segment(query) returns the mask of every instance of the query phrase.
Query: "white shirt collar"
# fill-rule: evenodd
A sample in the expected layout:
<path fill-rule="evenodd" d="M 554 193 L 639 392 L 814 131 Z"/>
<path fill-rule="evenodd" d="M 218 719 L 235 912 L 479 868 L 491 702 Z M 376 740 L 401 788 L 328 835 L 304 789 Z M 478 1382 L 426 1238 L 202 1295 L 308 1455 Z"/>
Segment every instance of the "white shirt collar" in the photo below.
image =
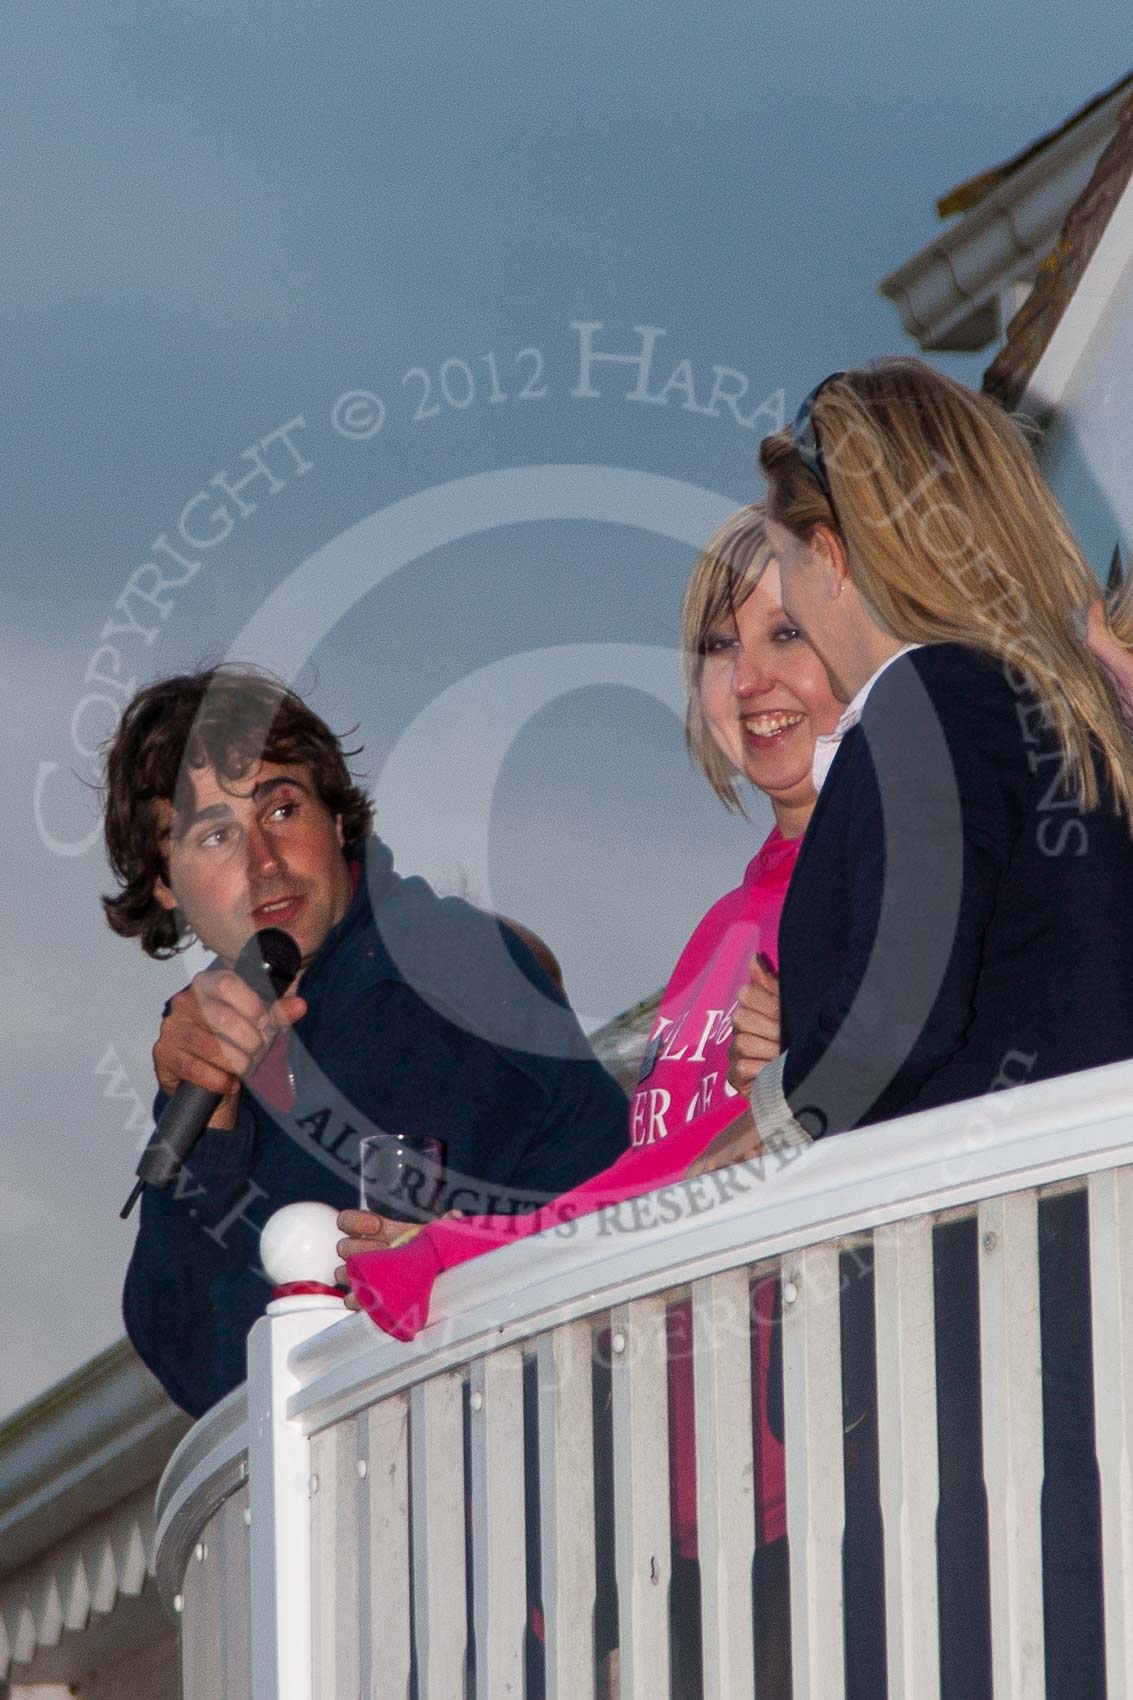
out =
<path fill-rule="evenodd" d="M 844 734 L 859 723 L 866 700 L 873 687 L 884 671 L 903 655 L 923 646 L 916 643 L 906 643 L 878 667 L 845 708 L 833 732 L 829 734 L 821 734 L 816 737 L 812 768 L 812 777 L 816 792 L 820 790 L 833 762 Z"/>

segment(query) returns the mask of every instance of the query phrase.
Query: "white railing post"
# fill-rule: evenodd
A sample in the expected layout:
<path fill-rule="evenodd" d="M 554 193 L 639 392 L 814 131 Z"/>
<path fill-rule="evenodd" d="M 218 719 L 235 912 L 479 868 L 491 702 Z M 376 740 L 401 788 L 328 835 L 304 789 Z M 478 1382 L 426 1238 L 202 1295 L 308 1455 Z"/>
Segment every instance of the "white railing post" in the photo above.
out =
<path fill-rule="evenodd" d="M 465 1690 L 467 1633 L 465 1537 L 465 1482 L 463 1432 L 463 1379 L 460 1371 L 439 1374 L 412 1387 L 410 1398 L 410 1465 L 412 1508 L 412 1557 L 414 1588 L 414 1630 L 418 1687 L 422 1700 L 462 1700 Z"/>
<path fill-rule="evenodd" d="M 1133 1700 L 1133 1409 L 1133 1169 L 1127 1168 L 1091 1176 L 1088 1184 L 1096 1451 L 1099 1465 L 1105 1622 L 1106 1700 Z"/>
<path fill-rule="evenodd" d="M 371 1671 L 370 1684 L 363 1688 L 363 1695 L 403 1697 L 409 1693 L 412 1657 L 410 1563 L 408 1420 L 408 1393 L 390 1395 L 365 1413 L 367 1555 L 369 1588 L 361 1608 L 364 1642 Z"/>
<path fill-rule="evenodd" d="M 1034 1190 L 984 1201 L 979 1207 L 980 1263 L 979 1296 L 984 1474 L 987 1489 L 993 1692 L 994 1700 L 1041 1700 L 1045 1693 L 1041 1518 L 1041 1495 L 1044 1466 L 1037 1207 Z"/>
<path fill-rule="evenodd" d="M 593 1348 L 589 1324 L 585 1321 L 560 1326 L 538 1340 L 538 1432 L 542 1585 L 546 1640 L 546 1692 L 549 1700 L 593 1700 L 595 1688 L 595 1648 L 594 1619 L 596 1584 L 593 1424 Z"/>
<path fill-rule="evenodd" d="M 344 1314 L 342 1300 L 329 1295 L 301 1294 L 275 1300 L 248 1335 L 247 1414 L 250 1533 L 250 1644 L 252 1700 L 313 1700 L 310 1479 L 310 1441 L 288 1415 L 288 1399 L 298 1384 L 288 1362 L 294 1348 Z M 268 1273 L 276 1282 L 327 1281 L 335 1266 L 336 1214 L 326 1205 L 304 1204 L 285 1207 L 269 1220 L 261 1240 L 261 1258 Z"/>
<path fill-rule="evenodd" d="M 782 1306 L 786 1489 L 790 1576 L 792 1674 L 794 1700 L 845 1700 L 842 1542 L 845 1518 L 841 1356 L 839 1247 L 833 1243 L 808 1247 L 784 1260 L 782 1271 Z"/>
<path fill-rule="evenodd" d="M 698 1544 L 701 1575 L 703 1675 L 705 1700 L 732 1700 L 733 1696 L 750 1695 L 755 1687 L 752 1580 L 755 1537 L 751 1312 L 750 1272 L 741 1268 L 696 1283 L 692 1291 Z"/>
<path fill-rule="evenodd" d="M 932 1218 L 924 1216 L 877 1231 L 874 1246 L 879 1482 L 883 1520 L 886 1628 L 889 1700 L 940 1700 L 936 1523 L 939 1495 Z"/>
<path fill-rule="evenodd" d="M 527 1608 L 523 1382 L 523 1357 L 519 1349 L 506 1349 L 476 1361 L 471 1374 L 471 1449 L 473 1594 L 475 1614 L 476 1691 L 486 1696 L 522 1696 L 524 1684 L 524 1644 Z"/>
<path fill-rule="evenodd" d="M 665 1299 L 652 1296 L 615 1310 L 611 1316 L 612 1418 L 615 1525 L 615 1561 L 619 1618 L 621 1700 L 660 1700 L 670 1692 L 669 1599 L 671 1573 L 668 1408 L 668 1344 Z"/>

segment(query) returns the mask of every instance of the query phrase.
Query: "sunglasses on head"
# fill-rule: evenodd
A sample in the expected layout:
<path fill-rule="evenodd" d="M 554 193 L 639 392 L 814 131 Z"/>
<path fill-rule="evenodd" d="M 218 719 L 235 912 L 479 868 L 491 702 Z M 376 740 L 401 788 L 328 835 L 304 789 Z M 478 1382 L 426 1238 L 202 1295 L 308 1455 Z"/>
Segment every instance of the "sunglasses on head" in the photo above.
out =
<path fill-rule="evenodd" d="M 841 370 L 827 375 L 804 399 L 799 408 L 791 428 L 793 445 L 804 465 L 814 478 L 832 511 L 836 512 L 830 484 L 814 419 L 814 409 L 820 395 L 826 386 L 845 375 Z"/>

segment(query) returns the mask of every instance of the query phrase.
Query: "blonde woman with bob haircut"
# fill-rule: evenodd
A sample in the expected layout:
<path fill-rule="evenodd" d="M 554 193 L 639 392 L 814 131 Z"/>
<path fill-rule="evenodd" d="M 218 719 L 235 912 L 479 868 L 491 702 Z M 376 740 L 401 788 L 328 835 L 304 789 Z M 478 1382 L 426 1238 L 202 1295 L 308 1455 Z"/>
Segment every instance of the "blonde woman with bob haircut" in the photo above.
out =
<path fill-rule="evenodd" d="M 816 798 L 811 773 L 815 738 L 833 730 L 843 706 L 833 697 L 821 663 L 784 614 L 781 604 L 779 570 L 768 541 L 764 504 L 750 504 L 729 517 L 710 538 L 696 561 L 681 607 L 681 654 L 686 700 L 686 742 L 689 753 L 727 809 L 747 814 L 740 787 L 744 782 L 769 797 L 780 836 L 796 841 L 804 831 Z"/>
<path fill-rule="evenodd" d="M 770 967 L 759 970 L 761 985 L 774 985 L 779 916 L 815 799 L 813 760 L 819 740 L 832 734 L 842 710 L 820 660 L 782 610 L 778 567 L 770 551 L 762 507 L 749 507 L 731 518 L 709 541 L 697 562 L 684 603 L 681 639 L 688 699 L 686 733 L 689 750 L 727 806 L 742 809 L 739 781 L 745 780 L 769 797 L 776 825 L 750 864 L 741 885 L 716 902 L 694 931 L 676 965 L 655 1017 L 630 1110 L 630 1150 L 610 1169 L 528 1217 L 472 1217 L 428 1225 L 413 1241 L 370 1262 L 370 1248 L 348 1239 L 344 1255 L 359 1305 L 388 1331 L 409 1340 L 427 1320 L 429 1292 L 439 1270 L 578 1213 L 614 1196 L 633 1197 L 683 1173 L 720 1129 L 747 1113 L 746 1101 L 726 1084 L 732 1012 L 756 956 Z"/>
<path fill-rule="evenodd" d="M 821 794 L 782 918 L 779 997 L 757 985 L 736 1017 L 732 1083 L 751 1089 L 752 1118 L 726 1129 L 696 1166 L 703 1171 L 767 1147 L 790 1146 L 997 1090 L 1126 1059 L 1133 1055 L 1133 857 L 1130 743 L 1112 687 L 1085 647 L 1081 616 L 1099 590 L 1019 426 L 990 401 L 913 359 L 831 375 L 807 397 L 792 427 L 763 440 L 760 457 L 768 483 L 768 533 L 780 566 L 784 609 L 824 661 L 835 693 L 850 705 L 815 766 Z M 1093 1700 L 1104 1691 L 1089 1357 L 1084 1198 L 1070 1195 L 1040 1206 L 1046 1476 L 1042 1502 L 1047 1695 L 1052 1700 Z M 978 1349 L 975 1332 L 974 1261 L 957 1241 L 945 1259 L 938 1232 L 938 1302 L 955 1304 L 939 1321 L 941 1641 L 945 1700 L 988 1693 L 986 1539 L 979 1500 Z"/>
<path fill-rule="evenodd" d="M 696 563 L 682 607 L 682 656 L 687 695 L 687 748 L 727 808 L 743 811 L 742 786 L 750 785 L 768 796 L 776 823 L 736 889 L 717 901 L 699 923 L 679 958 L 654 1019 L 629 1117 L 630 1150 L 613 1167 L 529 1216 L 471 1217 L 431 1225 L 406 1244 L 390 1249 L 357 1238 L 342 1243 L 353 1300 L 387 1331 L 409 1340 L 427 1320 L 432 1283 L 444 1268 L 593 1210 L 616 1207 L 679 1178 L 719 1130 L 746 1111 L 746 1100 L 726 1084 L 732 1008 L 746 988 L 753 957 L 762 958 L 761 984 L 774 985 L 779 916 L 815 799 L 812 769 L 817 739 L 833 732 L 841 712 L 821 662 L 784 614 L 762 506 L 749 506 L 732 515 L 709 539 Z M 774 1283 L 763 1282 L 754 1293 L 753 1394 L 757 1556 L 754 1586 L 758 1691 L 769 1700 L 789 1700 L 783 1448 L 768 1418 L 767 1389 L 776 1298 Z M 691 1358 L 675 1351 L 670 1384 L 674 1440 L 671 1457 L 674 1558 L 672 1604 L 680 1692 L 696 1692 L 697 1552 Z M 688 1308 L 670 1324 L 687 1338 Z"/>

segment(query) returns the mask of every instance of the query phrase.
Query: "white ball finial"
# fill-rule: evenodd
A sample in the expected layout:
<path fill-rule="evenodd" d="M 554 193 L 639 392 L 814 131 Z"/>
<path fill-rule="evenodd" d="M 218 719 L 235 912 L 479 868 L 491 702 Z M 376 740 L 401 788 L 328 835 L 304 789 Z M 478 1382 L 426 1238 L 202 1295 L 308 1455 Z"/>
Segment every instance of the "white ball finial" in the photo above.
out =
<path fill-rule="evenodd" d="M 313 1281 L 333 1285 L 335 1270 L 340 1262 L 336 1247 L 341 1236 L 337 1224 L 337 1213 L 330 1205 L 314 1202 L 301 1202 L 285 1206 L 272 1215 L 263 1229 L 260 1240 L 260 1254 L 264 1269 L 277 1286 L 300 1281 Z"/>

